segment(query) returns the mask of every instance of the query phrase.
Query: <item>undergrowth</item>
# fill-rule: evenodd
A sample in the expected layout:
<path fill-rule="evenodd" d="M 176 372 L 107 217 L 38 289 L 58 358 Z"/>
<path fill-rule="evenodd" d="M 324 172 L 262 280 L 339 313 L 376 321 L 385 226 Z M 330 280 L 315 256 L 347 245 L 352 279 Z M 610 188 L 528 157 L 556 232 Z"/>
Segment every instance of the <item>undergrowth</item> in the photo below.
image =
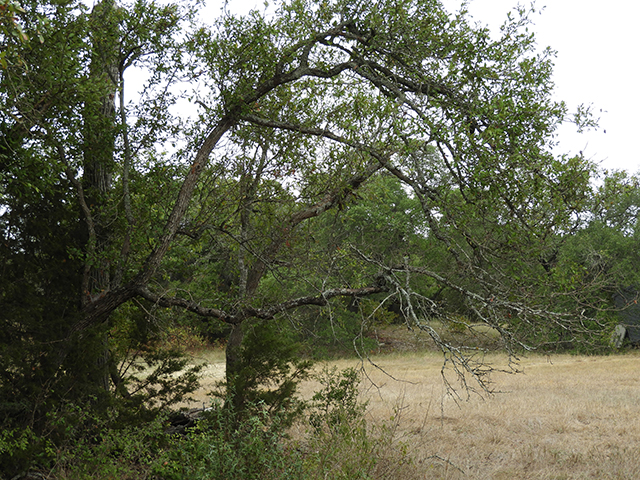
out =
<path fill-rule="evenodd" d="M 142 426 L 103 430 L 71 448 L 55 452 L 56 458 L 54 465 L 42 474 L 61 480 L 141 479 L 158 480 L 219 480 L 342 479 L 362 479 L 421 478 L 408 452 L 408 446 L 397 441 L 394 419 L 383 425 L 369 425 L 365 418 L 366 406 L 358 400 L 359 375 L 353 368 L 339 371 L 335 369 L 322 371 L 318 378 L 321 386 L 293 425 L 301 434 L 292 437 L 287 418 L 271 414 L 257 405 L 252 410 L 253 414 L 237 426 L 234 414 L 224 402 L 217 402 L 197 424 L 184 435 L 167 433 L 167 418 L 162 416 Z"/>

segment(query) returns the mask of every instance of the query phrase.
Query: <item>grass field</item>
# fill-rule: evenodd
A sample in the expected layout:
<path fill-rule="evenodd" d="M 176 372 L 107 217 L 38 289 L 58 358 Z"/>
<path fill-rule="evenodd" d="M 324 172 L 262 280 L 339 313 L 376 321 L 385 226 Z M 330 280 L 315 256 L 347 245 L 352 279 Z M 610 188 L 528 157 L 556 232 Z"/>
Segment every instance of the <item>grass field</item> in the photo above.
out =
<path fill-rule="evenodd" d="M 329 362 L 339 368 L 364 367 L 361 398 L 368 402 L 367 421 L 372 425 L 384 423 L 393 427 L 396 441 L 407 446 L 421 473 L 420 479 L 640 479 L 640 354 L 635 352 L 617 356 L 595 357 L 561 355 L 543 356 L 533 355 L 520 361 L 521 374 L 494 373 L 492 387 L 497 393 L 489 396 L 467 395 L 462 390 L 458 400 L 445 388 L 441 375 L 442 357 L 436 353 L 405 352 L 371 357 L 377 366 L 355 360 L 342 360 Z M 222 352 L 211 352 L 207 355 L 211 365 L 205 373 L 205 383 L 210 383 L 224 374 Z M 494 353 L 486 359 L 497 367 L 506 367 L 507 357 Z M 310 396 L 318 385 L 309 380 L 301 388 L 302 396 Z M 206 401 L 206 384 L 198 394 L 200 401 Z"/>
<path fill-rule="evenodd" d="M 377 369 L 367 368 L 368 376 L 378 387 L 373 387 L 370 382 L 362 394 L 369 402 L 368 414 L 373 422 L 379 422 L 398 415 L 398 438 L 410 446 L 414 459 L 425 467 L 427 478 L 522 479 L 638 479 L 640 475 L 640 355 L 631 355 L 604 357 L 534 356 L 520 362 L 524 373 L 512 375 L 495 374 L 493 387 L 501 392 L 488 397 L 471 396 L 470 400 L 456 401 L 444 388 L 440 373 L 442 360 L 435 354 L 422 355 L 404 354 L 400 356 L 376 358 L 381 367 L 401 381 L 393 380 Z M 496 356 L 489 359 L 497 364 L 505 363 L 507 358 Z M 352 362 L 339 362 L 340 368 Z"/>

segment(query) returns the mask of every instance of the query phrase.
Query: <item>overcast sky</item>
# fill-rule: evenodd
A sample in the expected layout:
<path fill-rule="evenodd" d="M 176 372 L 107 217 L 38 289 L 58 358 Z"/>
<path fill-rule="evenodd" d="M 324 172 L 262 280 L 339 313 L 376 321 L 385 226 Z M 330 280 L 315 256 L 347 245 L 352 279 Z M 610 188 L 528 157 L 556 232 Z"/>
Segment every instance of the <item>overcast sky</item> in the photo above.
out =
<path fill-rule="evenodd" d="M 607 2 L 592 0 L 549 0 L 536 2 L 536 8 L 547 7 L 533 17 L 535 24 L 533 29 L 540 47 L 550 46 L 558 52 L 554 71 L 557 99 L 566 101 L 572 110 L 580 103 L 593 105 L 600 118 L 600 129 L 577 135 L 573 126 L 564 127 L 560 133 L 561 149 L 565 152 L 575 153 L 581 150 L 587 158 L 602 162 L 602 167 L 610 169 L 626 169 L 635 174 L 640 168 L 640 154 L 635 144 L 640 140 L 638 116 L 640 109 L 640 68 L 639 64 L 640 30 L 637 25 L 640 14 L 640 1 L 611 0 Z M 518 0 L 472 0 L 468 8 L 474 19 L 497 29 L 503 21 L 507 12 L 518 4 Z M 458 10 L 460 0 L 445 0 L 444 5 L 453 10 Z M 526 5 L 530 2 L 520 2 Z"/>
<path fill-rule="evenodd" d="M 637 25 L 640 14 L 640 1 L 634 0 L 547 0 L 535 2 L 538 12 L 532 18 L 539 48 L 549 46 L 558 52 L 554 74 L 557 100 L 564 100 L 572 112 L 580 104 L 591 104 L 600 119 L 600 128 L 578 135 L 574 125 L 564 126 L 559 133 L 560 146 L 557 153 L 577 154 L 580 150 L 588 158 L 598 162 L 606 169 L 625 169 L 635 174 L 640 168 L 640 154 L 634 144 L 640 139 L 638 116 L 640 112 L 640 70 L 639 64 L 640 30 Z M 497 30 L 506 18 L 506 14 L 518 4 L 518 0 L 470 0 L 469 11 L 475 20 Z M 263 0 L 229 0 L 230 9 L 245 13 L 253 5 L 263 8 Z M 222 0 L 206 0 L 208 10 L 215 14 L 219 11 Z M 462 0 L 442 0 L 448 11 L 457 11 Z M 520 0 L 523 5 L 528 6 L 529 0 Z"/>

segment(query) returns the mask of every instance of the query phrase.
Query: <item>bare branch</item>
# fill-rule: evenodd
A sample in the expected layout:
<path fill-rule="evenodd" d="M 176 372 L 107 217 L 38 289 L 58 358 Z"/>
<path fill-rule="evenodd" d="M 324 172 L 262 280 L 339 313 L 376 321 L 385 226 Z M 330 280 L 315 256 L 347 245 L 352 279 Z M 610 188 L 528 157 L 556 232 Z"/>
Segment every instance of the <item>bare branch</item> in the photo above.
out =
<path fill-rule="evenodd" d="M 193 301 L 177 297 L 169 297 L 156 294 L 152 292 L 147 288 L 141 288 L 137 290 L 138 295 L 162 307 L 179 307 L 205 318 L 216 318 L 228 324 L 237 325 L 247 318 L 252 317 L 268 320 L 274 318 L 277 314 L 304 306 L 312 305 L 319 306 L 325 306 L 331 298 L 342 296 L 365 296 L 388 291 L 385 286 L 372 286 L 371 287 L 330 289 L 322 292 L 318 295 L 301 297 L 264 308 L 258 308 L 246 306 L 231 314 L 219 309 L 203 307 L 199 304 Z"/>
<path fill-rule="evenodd" d="M 226 323 L 236 324 L 235 317 L 219 309 L 203 307 L 197 303 L 192 301 L 177 297 L 167 297 L 155 294 L 145 287 L 141 287 L 137 289 L 138 295 L 162 307 L 179 307 L 203 317 L 217 318 Z"/>
<path fill-rule="evenodd" d="M 275 314 L 303 306 L 310 305 L 325 306 L 331 298 L 342 296 L 354 296 L 359 297 L 385 292 L 389 289 L 384 286 L 370 286 L 372 287 L 354 288 L 342 288 L 325 290 L 321 294 L 314 296 L 307 296 L 294 299 L 264 309 L 256 310 L 257 316 L 261 318 L 272 318 Z"/>

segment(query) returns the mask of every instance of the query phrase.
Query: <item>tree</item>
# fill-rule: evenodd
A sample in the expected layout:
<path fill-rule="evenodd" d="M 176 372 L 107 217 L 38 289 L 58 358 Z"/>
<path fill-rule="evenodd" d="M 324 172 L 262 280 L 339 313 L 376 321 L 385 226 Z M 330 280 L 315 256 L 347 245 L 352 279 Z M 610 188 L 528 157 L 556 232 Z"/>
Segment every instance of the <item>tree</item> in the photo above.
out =
<path fill-rule="evenodd" d="M 505 22 L 499 39 L 468 21 L 465 10 L 450 16 L 438 1 L 384 2 L 290 0 L 271 13 L 236 16 L 224 10 L 211 27 L 192 25 L 193 11 L 174 4 L 163 7 L 140 0 L 126 7 L 104 0 L 90 13 L 75 1 L 25 4 L 27 15 L 38 13 L 49 19 L 42 49 L 21 46 L 26 69 L 7 68 L 2 72 L 3 202 L 4 291 L 2 312 L 13 312 L 2 320 L 17 344 L 30 343 L 33 353 L 25 365 L 44 376 L 30 411 L 45 411 L 48 388 L 74 376 L 79 361 L 90 371 L 96 364 L 95 351 L 104 353 L 111 317 L 131 304 L 183 309 L 208 321 L 228 324 L 227 380 L 232 383 L 243 367 L 242 347 L 246 324 L 269 321 L 303 306 L 324 306 L 333 298 L 389 293 L 399 297 L 409 323 L 429 331 L 444 351 L 479 379 L 478 372 L 457 348 L 445 344 L 422 319 L 438 307 L 416 284 L 416 276 L 459 292 L 477 317 L 500 330 L 507 340 L 517 340 L 505 325 L 568 324 L 582 318 L 565 305 L 555 309 L 552 274 L 544 267 L 558 232 L 571 232 L 586 201 L 592 164 L 580 158 L 554 157 L 550 152 L 554 130 L 568 117 L 565 105 L 551 100 L 552 50 L 536 51 L 526 10 L 520 9 Z M 346 282 L 336 272 L 309 280 L 302 277 L 315 255 L 337 255 L 315 247 L 308 225 L 331 212 L 349 211 L 361 187 L 383 170 L 396 177 L 419 203 L 428 242 L 440 244 L 446 259 L 370 251 L 353 239 L 353 258 L 373 272 Z M 125 70 L 134 65 L 147 67 L 150 76 L 139 103 L 125 103 Z M 16 357 L 2 357 L 14 393 L 34 384 L 26 371 L 16 370 Z M 175 113 L 183 100 L 197 109 L 192 122 Z M 34 300 L 20 308 L 18 283 L 28 287 Z M 13 380 L 21 375 L 25 385 L 18 388 Z M 236 391 L 236 407 L 245 401 Z M 293 283 L 294 289 L 273 288 Z"/>
<path fill-rule="evenodd" d="M 122 196 L 129 197 L 126 171 L 131 150 L 122 147 L 128 137 L 115 116 L 116 89 L 123 93 L 123 71 L 130 65 L 153 57 L 161 69 L 163 55 L 171 55 L 171 35 L 178 26 L 173 6 L 165 9 L 137 4 L 128 16 L 106 1 L 89 14 L 79 2 L 25 2 L 25 34 L 36 39 L 37 27 L 47 26 L 40 31 L 41 43 L 25 42 L 16 54 L 21 60 L 1 71 L 2 107 L 0 152 L 1 176 L 2 273 L 0 300 L 3 312 L 0 318 L 5 334 L 1 343 L 2 374 L 0 407 L 4 432 L 34 432 L 39 441 L 29 441 L 26 456 L 67 434 L 55 418 L 69 414 L 71 424 L 76 404 L 103 409 L 113 406 L 113 389 L 124 396 L 134 411 L 141 401 L 164 397 L 177 385 L 170 375 L 185 366 L 166 355 L 147 357 L 157 368 L 151 377 L 164 388 L 147 389 L 144 383 L 135 387 L 145 394 L 134 396 L 125 391 L 115 367 L 119 359 L 109 358 L 109 321 L 73 337 L 71 327 L 83 319 L 82 311 L 98 296 L 121 283 L 127 256 L 128 229 L 120 216 L 129 221 L 128 200 L 122 209 Z M 9 461 L 18 470 L 22 460 L 15 457 Z M 178 399 L 184 393 L 176 389 L 168 398 Z M 119 42 L 121 28 L 127 33 L 126 42 Z M 154 142 L 151 133 L 143 140 Z"/>
<path fill-rule="evenodd" d="M 566 284 L 582 284 L 589 293 L 580 300 L 580 307 L 592 317 L 598 317 L 614 324 L 619 322 L 619 306 L 616 297 L 634 300 L 635 292 L 639 283 L 637 246 L 638 238 L 637 231 L 639 199 L 638 194 L 638 178 L 623 172 L 609 172 L 605 171 L 592 195 L 587 215 L 583 218 L 583 225 L 575 234 L 565 237 L 558 253 L 558 262 L 563 264 L 561 271 L 567 272 L 563 279 Z"/>

